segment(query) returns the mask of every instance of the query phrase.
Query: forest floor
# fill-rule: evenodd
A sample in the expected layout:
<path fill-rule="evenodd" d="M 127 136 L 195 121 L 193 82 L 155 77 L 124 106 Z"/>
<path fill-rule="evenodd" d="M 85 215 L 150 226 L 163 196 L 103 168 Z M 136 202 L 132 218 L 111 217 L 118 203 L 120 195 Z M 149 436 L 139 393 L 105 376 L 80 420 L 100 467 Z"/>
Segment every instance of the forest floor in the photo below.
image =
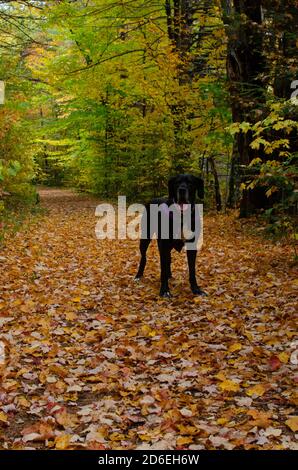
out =
<path fill-rule="evenodd" d="M 295 274 L 291 262 L 292 254 L 286 246 L 267 241 L 246 222 L 240 221 L 234 215 L 204 216 L 204 245 L 197 262 L 198 282 L 210 296 L 195 299 L 188 285 L 185 255 L 174 254 L 173 263 L 172 300 L 159 299 L 159 263 L 155 243 L 149 248 L 148 263 L 143 281 L 137 284 L 133 282 L 139 258 L 137 241 L 100 241 L 95 238 L 95 199 L 64 190 L 41 190 L 41 203 L 47 212 L 28 221 L 6 244 L 0 254 L 0 339 L 5 345 L 5 359 L 0 353 L 0 448 L 113 449 L 252 449 L 297 449 L 298 416 L 297 409 L 297 324 L 295 320 Z"/>

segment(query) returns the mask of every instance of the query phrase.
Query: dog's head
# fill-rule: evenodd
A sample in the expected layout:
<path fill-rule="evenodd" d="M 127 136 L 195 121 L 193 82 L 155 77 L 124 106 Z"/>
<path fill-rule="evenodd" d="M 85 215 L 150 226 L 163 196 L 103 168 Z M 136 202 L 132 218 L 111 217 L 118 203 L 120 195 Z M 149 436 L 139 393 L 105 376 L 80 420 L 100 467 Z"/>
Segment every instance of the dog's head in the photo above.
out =
<path fill-rule="evenodd" d="M 204 183 L 202 179 L 198 177 L 192 175 L 186 174 L 182 174 L 174 177 L 170 178 L 168 184 L 169 194 L 169 198 L 179 205 L 182 210 L 186 204 L 195 204 L 196 194 L 197 193 L 199 198 L 202 199 L 204 198 Z"/>

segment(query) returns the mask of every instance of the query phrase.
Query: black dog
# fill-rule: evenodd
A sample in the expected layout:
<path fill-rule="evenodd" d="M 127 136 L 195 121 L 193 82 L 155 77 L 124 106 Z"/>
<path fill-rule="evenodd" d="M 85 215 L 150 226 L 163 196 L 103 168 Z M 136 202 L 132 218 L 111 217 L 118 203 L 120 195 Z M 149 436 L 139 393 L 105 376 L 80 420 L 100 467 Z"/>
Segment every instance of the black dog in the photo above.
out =
<path fill-rule="evenodd" d="M 176 212 L 177 216 L 179 211 L 179 221 L 183 219 L 183 212 L 186 207 L 191 210 L 191 227 L 189 227 L 193 235 L 195 232 L 195 207 L 196 191 L 201 200 L 203 200 L 204 194 L 204 183 L 202 179 L 188 174 L 184 174 L 171 178 L 168 183 L 169 195 L 168 199 L 157 198 L 151 201 L 151 205 L 157 205 L 161 212 L 168 210 L 169 225 L 169 229 L 167 239 L 161 236 L 160 216 L 158 222 L 152 223 L 152 217 L 150 221 L 150 205 L 146 205 L 146 211 L 143 215 L 141 224 L 142 228 L 142 237 L 140 244 L 141 259 L 136 279 L 140 279 L 143 275 L 146 264 L 146 252 L 154 234 L 156 233 L 160 257 L 161 277 L 160 297 L 171 297 L 168 281 L 171 276 L 171 251 L 174 249 L 180 252 L 185 244 L 192 243 L 195 237 L 186 240 L 182 235 L 178 239 L 174 229 L 175 225 L 173 221 Z M 190 284 L 193 294 L 198 295 L 206 295 L 197 284 L 195 270 L 197 249 L 187 249 L 187 255 L 189 270 L 189 278 Z M 171 212 L 169 212 L 169 207 L 171 207 Z"/>

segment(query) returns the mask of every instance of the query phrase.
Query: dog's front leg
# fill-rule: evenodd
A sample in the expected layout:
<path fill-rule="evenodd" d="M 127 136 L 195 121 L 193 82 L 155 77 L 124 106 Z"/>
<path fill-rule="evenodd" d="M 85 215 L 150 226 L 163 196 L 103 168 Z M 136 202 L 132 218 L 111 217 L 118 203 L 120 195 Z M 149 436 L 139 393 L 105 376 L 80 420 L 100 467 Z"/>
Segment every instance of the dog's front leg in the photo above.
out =
<path fill-rule="evenodd" d="M 195 269 L 196 262 L 197 250 L 187 250 L 187 255 L 189 271 L 189 278 L 191 289 L 194 295 L 208 295 L 198 286 L 196 278 L 196 267 Z"/>
<path fill-rule="evenodd" d="M 169 288 L 168 281 L 169 277 L 170 259 L 170 248 L 167 243 L 159 239 L 158 244 L 159 251 L 160 257 L 161 280 L 160 295 L 161 297 L 165 297 L 167 298 L 171 297 L 171 294 Z"/>
<path fill-rule="evenodd" d="M 167 275 L 168 279 L 171 279 L 172 278 L 171 263 L 171 252 L 170 250 L 168 258 L 167 271 Z"/>

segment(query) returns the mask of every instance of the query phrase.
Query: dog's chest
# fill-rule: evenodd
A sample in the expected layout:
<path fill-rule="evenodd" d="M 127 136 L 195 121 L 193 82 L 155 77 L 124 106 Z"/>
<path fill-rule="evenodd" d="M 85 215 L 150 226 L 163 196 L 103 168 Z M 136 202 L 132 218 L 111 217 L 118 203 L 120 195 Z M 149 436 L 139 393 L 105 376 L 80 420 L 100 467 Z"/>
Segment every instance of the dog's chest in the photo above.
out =
<path fill-rule="evenodd" d="M 182 250 L 185 244 L 185 242 L 181 239 L 173 239 L 171 245 L 172 243 L 172 249 L 174 249 L 178 252 L 180 253 Z"/>

